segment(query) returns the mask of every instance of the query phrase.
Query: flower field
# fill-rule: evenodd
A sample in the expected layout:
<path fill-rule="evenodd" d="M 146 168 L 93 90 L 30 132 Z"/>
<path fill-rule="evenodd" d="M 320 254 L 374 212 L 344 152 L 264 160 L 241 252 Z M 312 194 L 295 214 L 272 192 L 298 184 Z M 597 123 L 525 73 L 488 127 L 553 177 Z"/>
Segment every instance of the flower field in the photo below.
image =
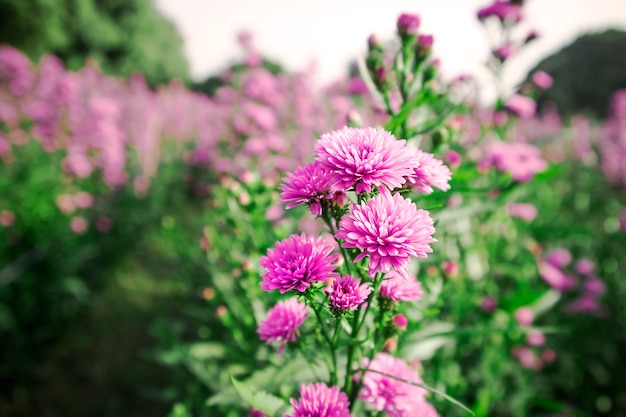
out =
<path fill-rule="evenodd" d="M 94 61 L 73 72 L 52 54 L 34 62 L 10 44 L 0 47 L 0 416 L 134 415 L 255 417 L 614 416 L 626 415 L 626 308 L 626 88 L 612 93 L 605 121 L 581 115 L 562 119 L 554 107 L 537 105 L 536 99 L 555 82 L 549 73 L 535 70 L 513 93 L 498 91 L 496 102 L 484 104 L 479 97 L 481 86 L 469 75 L 445 81 L 433 52 L 434 37 L 421 30 L 423 15 L 400 14 L 393 39 L 367 38 L 368 50 L 348 76 L 322 88 L 310 81 L 313 74 L 276 71 L 266 65 L 247 34 L 240 36 L 244 62 L 223 72 L 213 95 L 190 90 L 179 80 L 152 89 L 140 73 L 122 79 L 104 74 Z M 479 22 L 498 29 L 489 66 L 498 87 L 511 56 L 532 43 L 538 34 L 520 32 L 524 2 L 498 0 L 476 12 Z"/>

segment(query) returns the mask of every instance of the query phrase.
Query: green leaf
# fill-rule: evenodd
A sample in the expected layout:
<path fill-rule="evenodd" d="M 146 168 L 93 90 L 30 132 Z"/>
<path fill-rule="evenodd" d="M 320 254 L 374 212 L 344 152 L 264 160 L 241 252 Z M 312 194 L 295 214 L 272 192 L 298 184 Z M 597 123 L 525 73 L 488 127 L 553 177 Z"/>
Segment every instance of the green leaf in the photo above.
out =
<path fill-rule="evenodd" d="M 252 407 L 264 413 L 269 416 L 274 416 L 278 417 L 290 407 L 285 401 L 280 398 L 261 390 L 256 391 L 251 387 L 239 381 L 231 374 L 231 380 L 236 390 L 243 400 L 248 403 Z"/>

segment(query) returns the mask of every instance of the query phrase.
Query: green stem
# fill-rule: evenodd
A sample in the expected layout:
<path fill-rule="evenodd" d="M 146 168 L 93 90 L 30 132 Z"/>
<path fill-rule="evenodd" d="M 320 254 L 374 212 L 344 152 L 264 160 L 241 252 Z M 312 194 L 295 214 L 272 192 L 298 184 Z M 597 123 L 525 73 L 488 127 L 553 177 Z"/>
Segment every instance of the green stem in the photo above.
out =
<path fill-rule="evenodd" d="M 329 347 L 331 356 L 331 366 L 332 368 L 330 374 L 330 385 L 335 385 L 337 382 L 337 359 L 335 349 L 335 344 L 328 334 L 325 324 L 321 316 L 321 314 L 318 308 L 316 308 L 315 300 L 311 299 L 309 303 L 314 311 L 322 334 Z"/>

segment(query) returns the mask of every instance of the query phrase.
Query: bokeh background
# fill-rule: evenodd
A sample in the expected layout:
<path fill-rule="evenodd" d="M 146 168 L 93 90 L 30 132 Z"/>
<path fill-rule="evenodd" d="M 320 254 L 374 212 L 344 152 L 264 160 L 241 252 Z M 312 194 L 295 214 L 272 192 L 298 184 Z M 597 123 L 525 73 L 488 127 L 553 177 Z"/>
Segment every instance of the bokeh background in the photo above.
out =
<path fill-rule="evenodd" d="M 212 268 L 231 269 L 232 274 L 255 276 L 255 270 L 235 255 L 235 262 L 207 258 L 207 249 L 213 244 L 225 250 L 241 235 L 211 242 L 206 226 L 220 223 L 211 215 L 233 209 L 219 205 L 234 195 L 247 213 L 264 218 L 274 196 L 262 182 L 245 190 L 224 182 L 222 192 L 209 188 L 223 179 L 216 172 L 167 162 L 186 155 L 185 147 L 169 149 L 163 144 L 164 159 L 148 193 L 142 183 L 144 164 L 130 175 L 137 181 L 104 198 L 106 186 L 95 181 L 79 184 L 97 199 L 98 212 L 84 214 L 93 225 L 86 234 L 75 230 L 56 198 L 67 191 L 70 180 L 53 181 L 63 157 L 29 147 L 14 171 L 2 171 L 0 209 L 10 208 L 24 228 L 12 233 L 8 218 L 3 221 L 0 262 L 0 416 L 154 416 L 217 415 L 215 410 L 203 408 L 206 399 L 217 390 L 186 356 L 191 341 L 220 339 L 226 328 L 211 283 L 219 277 Z M 181 88 L 211 97 L 249 59 L 251 49 L 273 73 L 307 73 L 306 95 L 347 77 L 354 61 L 366 53 L 368 35 L 390 38 L 395 30 L 395 20 L 402 11 L 421 14 L 424 31 L 435 35 L 434 55 L 440 59 L 442 76 L 447 81 L 466 73 L 477 79 L 479 101 L 493 104 L 497 93 L 486 63 L 491 54 L 489 42 L 491 28 L 478 23 L 475 12 L 488 4 L 479 0 L 404 1 L 306 1 L 98 0 L 0 0 L 0 45 L 11 45 L 36 63 L 46 54 L 55 55 L 70 72 L 97 67 L 104 75 L 125 79 L 142 73 L 146 83 L 136 91 L 161 91 L 173 98 Z M 544 379 L 551 381 L 537 403 L 555 412 L 544 415 L 617 416 L 626 413 L 624 310 L 624 237 L 616 217 L 624 201 L 624 190 L 606 183 L 599 171 L 576 178 L 588 186 L 583 192 L 558 201 L 548 199 L 545 207 L 554 217 L 535 224 L 537 240 L 589 238 L 581 245 L 593 252 L 601 270 L 613 278 L 607 303 L 609 314 L 600 325 L 593 317 L 570 321 L 572 331 L 557 337 L 558 343 L 573 350 L 561 367 L 548 370 Z M 505 92 L 513 92 L 538 68 L 553 75 L 554 86 L 537 97 L 540 107 L 556 108 L 562 121 L 581 114 L 600 125 L 607 116 L 612 92 L 626 87 L 626 2 L 622 0 L 526 0 L 522 30 L 538 32 L 538 39 L 510 61 L 503 76 Z M 557 186 L 567 190 L 572 184 L 567 178 L 538 190 L 548 196 Z M 96 224 L 104 216 L 116 225 L 105 234 Z M 195 354 L 211 356 L 214 345 L 201 345 Z M 171 100 L 171 113 L 195 107 L 190 101 L 184 109 Z M 573 227 L 580 215 L 590 218 L 586 226 Z M 242 217 L 241 231 L 258 220 Z M 268 200 L 245 202 L 254 192 Z M 144 102 L 134 108 L 140 114 Z M 204 118 L 217 116 L 209 111 Z M 218 194 L 229 189 L 232 195 Z"/>

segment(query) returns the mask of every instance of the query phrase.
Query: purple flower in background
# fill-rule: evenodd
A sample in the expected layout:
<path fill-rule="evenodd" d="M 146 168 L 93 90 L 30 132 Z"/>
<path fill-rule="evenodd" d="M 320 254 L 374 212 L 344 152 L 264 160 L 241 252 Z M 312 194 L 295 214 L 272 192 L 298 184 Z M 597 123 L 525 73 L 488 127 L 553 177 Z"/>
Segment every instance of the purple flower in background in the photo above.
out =
<path fill-rule="evenodd" d="M 450 189 L 449 181 L 452 175 L 450 169 L 439 159 L 435 158 L 433 154 L 428 153 L 414 147 L 409 146 L 406 150 L 411 152 L 414 167 L 412 173 L 406 177 L 408 185 L 418 190 L 423 193 L 429 194 L 433 192 L 433 186 L 445 192 Z"/>
<path fill-rule="evenodd" d="M 534 314 L 533 310 L 528 307 L 519 307 L 514 313 L 515 320 L 522 326 L 527 327 L 531 325 L 534 319 Z"/>
<path fill-rule="evenodd" d="M 481 301 L 480 308 L 484 311 L 488 313 L 494 312 L 498 305 L 498 301 L 495 297 L 489 296 L 487 296 Z"/>
<path fill-rule="evenodd" d="M 493 51 L 494 55 L 502 61 L 504 61 L 511 57 L 516 51 L 515 46 L 509 43 L 505 43 Z"/>
<path fill-rule="evenodd" d="M 537 215 L 537 209 L 534 205 L 530 204 L 522 203 L 509 203 L 506 207 L 508 213 L 513 217 L 519 218 L 528 222 L 529 222 L 535 219 Z"/>
<path fill-rule="evenodd" d="M 386 275 L 385 279 L 382 281 L 379 293 L 380 297 L 394 301 L 419 301 L 423 294 L 420 282 L 413 276 L 409 276 L 406 278 L 399 274 L 392 271 Z"/>
<path fill-rule="evenodd" d="M 269 249 L 267 256 L 260 257 L 260 265 L 268 271 L 262 275 L 261 288 L 266 291 L 279 289 L 281 294 L 291 290 L 303 293 L 314 281 L 326 281 L 330 278 L 335 278 L 340 275 L 333 272 L 336 268 L 335 261 L 339 258 L 339 254 L 332 254 L 332 247 L 328 245 L 322 237 L 315 237 L 303 235 L 292 235 L 281 242 L 277 242 L 274 249 Z"/>
<path fill-rule="evenodd" d="M 316 147 L 317 158 L 322 168 L 331 171 L 335 181 L 343 190 L 347 190 L 354 186 L 357 193 L 370 192 L 373 185 L 385 185 L 391 189 L 401 187 L 405 182 L 405 177 L 410 175 L 415 164 L 406 148 L 404 140 L 398 140 L 388 132 L 371 128 L 364 129 L 344 127 L 344 128 L 322 135 Z"/>
<path fill-rule="evenodd" d="M 340 391 L 340 388 L 336 386 L 328 387 L 325 383 L 319 382 L 300 386 L 300 401 L 290 398 L 290 402 L 294 410 L 293 414 L 287 417 L 350 417 L 349 405 L 350 404 L 346 394 Z"/>
<path fill-rule="evenodd" d="M 386 353 L 378 353 L 370 363 L 369 359 L 364 359 L 363 367 L 369 370 L 363 378 L 363 387 L 359 397 L 363 401 L 370 404 L 378 411 L 385 411 L 389 417 L 434 416 L 438 415 L 431 405 L 426 402 L 425 396 L 427 392 L 424 388 L 404 381 L 409 381 L 419 384 L 424 383 L 417 372 L 411 368 L 401 359 L 396 358 Z M 394 376 L 394 378 L 382 374 L 378 372 Z"/>
<path fill-rule="evenodd" d="M 421 21 L 420 16 L 413 14 L 402 13 L 399 17 L 397 21 L 397 30 L 400 35 L 413 35 L 417 34 Z"/>
<path fill-rule="evenodd" d="M 594 262 L 588 259 L 583 259 L 578 260 L 575 265 L 576 272 L 577 272 L 582 275 L 589 275 L 594 272 L 595 268 L 595 266 Z"/>
<path fill-rule="evenodd" d="M 411 257 L 425 258 L 432 250 L 429 245 L 436 240 L 431 237 L 435 231 L 433 220 L 427 211 L 417 209 L 416 205 L 409 199 L 405 199 L 399 194 L 391 195 L 387 189 L 381 188 L 381 194 L 359 205 L 352 205 L 348 214 L 344 215 L 340 222 L 340 230 L 335 237 L 344 240 L 342 246 L 346 248 L 357 248 L 363 250 L 355 259 L 355 263 L 369 255 L 368 274 L 372 276 L 377 272 L 389 272 L 393 270 L 406 277 L 408 264 Z"/>
<path fill-rule="evenodd" d="M 500 172 L 509 172 L 514 180 L 520 182 L 525 182 L 531 180 L 536 173 L 543 172 L 547 167 L 547 163 L 541 156 L 540 150 L 536 147 L 532 145 L 524 143 L 513 143 L 495 142 L 487 146 L 485 156 L 479 165 L 488 167 L 495 166 Z"/>
<path fill-rule="evenodd" d="M 544 90 L 548 89 L 552 86 L 553 82 L 553 78 L 549 74 L 544 71 L 535 71 L 532 75 L 532 80 L 533 84 L 539 88 Z"/>
<path fill-rule="evenodd" d="M 535 115 L 536 109 L 536 102 L 532 98 L 518 94 L 514 94 L 508 98 L 505 103 L 505 108 L 516 115 L 521 118 L 530 118 Z"/>
<path fill-rule="evenodd" d="M 533 346 L 541 346 L 545 344 L 546 338 L 544 333 L 543 332 L 534 330 L 529 332 L 526 337 L 526 341 L 528 345 Z"/>
<path fill-rule="evenodd" d="M 294 173 L 288 173 L 281 187 L 281 203 L 287 204 L 286 208 L 289 209 L 301 204 L 309 204 L 311 213 L 318 216 L 322 214 L 321 201 L 333 198 L 333 177 L 329 171 L 322 168 L 317 161 L 298 168 Z"/>
<path fill-rule="evenodd" d="M 372 290 L 370 287 L 369 283 L 361 284 L 361 280 L 348 275 L 345 275 L 338 278 L 334 279 L 331 285 L 326 289 L 330 303 L 335 310 L 354 310 L 360 305 L 366 301 Z"/>
<path fill-rule="evenodd" d="M 259 326 L 257 330 L 261 340 L 265 340 L 269 344 L 277 342 L 281 343 L 278 353 L 282 354 L 286 343 L 295 341 L 299 331 L 299 327 L 307 320 L 308 312 L 306 304 L 300 302 L 295 298 L 291 298 L 287 300 L 280 301 L 273 307 L 269 310 L 266 318 Z"/>
<path fill-rule="evenodd" d="M 497 17 L 501 22 L 508 21 L 518 22 L 522 20 L 522 10 L 521 5 L 513 4 L 506 1 L 496 0 L 493 4 L 479 10 L 477 14 L 478 19 L 482 21 L 492 16 Z"/>
<path fill-rule="evenodd" d="M 547 253 L 544 258 L 545 261 L 557 268 L 562 268 L 568 265 L 572 260 L 572 255 L 567 249 L 563 248 L 555 248 Z"/>
<path fill-rule="evenodd" d="M 542 279 L 548 283 L 551 287 L 559 291 L 567 291 L 571 289 L 575 286 L 576 282 L 574 278 L 566 274 L 557 267 L 550 263 L 546 262 L 539 262 L 539 273 Z"/>
<path fill-rule="evenodd" d="M 622 231 L 626 231 L 626 208 L 624 208 L 621 213 L 620 216 L 619 223 L 620 221 L 620 228 Z"/>

